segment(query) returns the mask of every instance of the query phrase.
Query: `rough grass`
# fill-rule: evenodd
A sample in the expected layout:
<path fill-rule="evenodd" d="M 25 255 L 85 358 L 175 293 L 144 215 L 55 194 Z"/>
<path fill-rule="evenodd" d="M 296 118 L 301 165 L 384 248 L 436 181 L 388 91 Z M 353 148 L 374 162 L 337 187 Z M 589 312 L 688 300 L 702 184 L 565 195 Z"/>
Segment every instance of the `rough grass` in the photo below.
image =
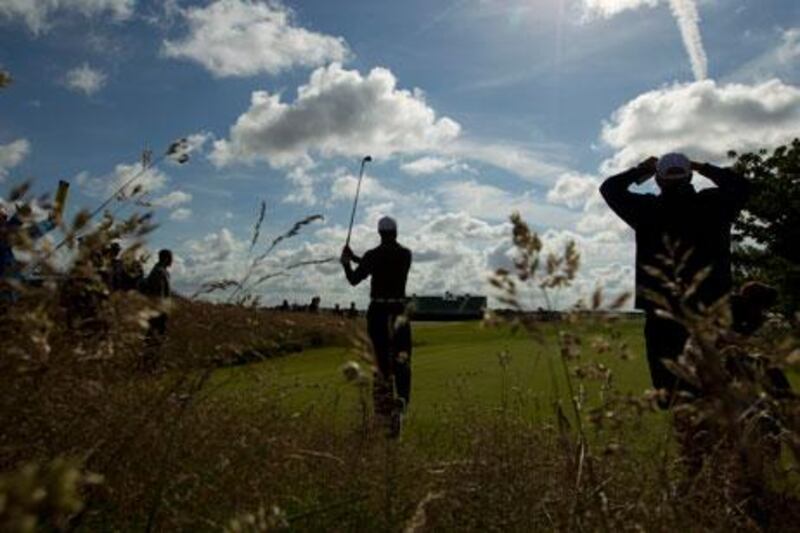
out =
<path fill-rule="evenodd" d="M 235 306 L 179 301 L 172 307 L 168 341 L 155 349 L 144 344 L 147 321 L 163 305 L 136 294 L 106 294 L 98 275 L 97 253 L 116 233 L 110 225 L 82 242 L 67 277 L 72 297 L 60 300 L 58 283 L 23 292 L 21 303 L 6 310 L 0 329 L 0 529 L 9 531 L 62 530 L 97 531 L 264 531 L 288 528 L 301 531 L 755 530 L 789 530 L 799 522 L 800 406 L 794 397 L 770 396 L 757 379 L 730 379 L 723 366 L 729 352 L 767 353 L 770 361 L 787 368 L 800 366 L 796 324 L 784 324 L 762 338 L 726 342 L 724 301 L 704 316 L 682 308 L 668 309 L 690 329 L 697 343 L 674 368 L 700 383 L 705 396 L 666 414 L 655 409 L 655 394 L 641 394 L 647 383 L 638 322 L 601 320 L 598 313 L 575 313 L 560 323 L 488 320 L 492 327 L 464 324 L 416 327 L 412 408 L 404 438 L 390 441 L 371 419 L 369 379 L 346 383 L 339 369 L 341 363 L 368 355 L 361 322 L 316 315 L 282 314 Z M 514 242 L 520 251 L 515 273 L 499 271 L 493 280 L 509 306 L 516 306 L 521 284 L 548 291 L 570 283 L 580 261 L 573 245 L 562 256 L 540 257 L 542 243 L 517 216 L 513 218 Z M 691 471 L 674 435 L 677 425 L 684 436 L 705 438 L 704 462 Z M 763 417 L 779 422 L 779 432 L 764 430 Z M 591 310 L 601 308 L 599 292 L 592 299 Z"/>
<path fill-rule="evenodd" d="M 413 519 L 421 502 L 428 498 L 425 522 L 443 529 L 547 528 L 555 518 L 542 513 L 550 505 L 535 496 L 558 488 L 563 476 L 559 435 L 546 428 L 553 412 L 554 389 L 547 366 L 559 353 L 554 334 L 563 324 L 549 324 L 541 346 L 504 328 L 485 327 L 477 323 L 423 325 L 415 329 L 414 403 L 403 440 L 391 443 L 374 432 L 362 433 L 359 397 L 364 391 L 343 379 L 338 367 L 354 355 L 344 347 L 326 347 L 259 363 L 216 371 L 186 413 L 166 435 L 154 425 L 153 434 L 143 434 L 124 465 L 117 465 L 121 477 L 107 480 L 108 484 L 122 484 L 125 489 L 99 507 L 86 524 L 90 529 L 103 523 L 145 528 L 147 511 L 153 503 L 152 487 L 160 487 L 158 523 L 167 529 L 211 529 L 224 526 L 231 517 L 247 511 L 278 506 L 294 530 L 398 529 Z M 621 324 L 635 345 L 639 327 L 635 321 Z M 614 361 L 611 354 L 603 358 L 615 366 L 644 368 L 640 363 Z M 583 326 L 592 335 L 608 334 L 602 324 Z M 498 352 L 511 354 L 511 361 L 501 364 Z M 642 438 L 641 431 L 629 434 L 632 439 Z M 639 387 L 635 381 L 627 384 L 633 391 Z M 156 465 L 141 472 L 141 464 Z M 500 520 L 499 509 L 509 509 Z"/>
<path fill-rule="evenodd" d="M 337 337 L 343 326 L 356 338 L 362 322 L 306 316 L 193 304 L 177 312 L 167 356 L 175 359 L 155 376 L 125 369 L 126 379 L 110 382 L 101 390 L 61 397 L 24 430 L 30 435 L 48 436 L 27 459 L 47 460 L 60 455 L 76 458 L 104 480 L 79 492 L 86 507 L 67 522 L 77 530 L 257 531 L 287 528 L 300 531 L 409 530 L 414 531 L 712 529 L 748 529 L 754 524 L 744 511 L 731 506 L 710 472 L 701 500 L 682 492 L 684 477 L 666 415 L 654 411 L 650 403 L 637 399 L 647 383 L 638 320 L 551 323 L 543 325 L 536 339 L 503 326 L 489 327 L 472 323 L 415 326 L 413 404 L 404 438 L 391 442 L 364 421 L 362 409 L 369 396 L 368 388 L 346 382 L 338 369 L 342 363 L 359 357 Z M 320 334 L 330 345 L 247 365 L 203 371 L 195 358 L 187 359 L 199 369 L 186 372 L 179 367 L 181 339 L 189 335 L 177 328 L 190 321 L 195 330 L 215 333 L 190 349 L 208 349 L 224 338 L 228 343 L 219 353 L 268 342 L 273 331 L 291 332 L 298 340 Z M 577 369 L 599 364 L 611 369 L 612 379 L 579 379 L 584 411 L 577 417 L 571 412 L 565 371 L 575 378 Z M 564 368 L 561 332 L 569 332 L 584 340 Z M 264 327 L 215 330 L 234 316 Z M 593 405 L 604 406 L 599 423 L 589 423 Z M 20 464 L 26 454 L 17 451 L 15 463 Z M 581 425 L 587 439 L 578 438 Z"/>
<path fill-rule="evenodd" d="M 512 337 L 507 329 L 488 329 L 473 323 L 426 326 L 416 329 L 414 406 L 402 441 L 386 441 L 379 432 L 364 432 L 359 405 L 360 387 L 345 383 L 337 368 L 353 355 L 341 347 L 324 348 L 252 365 L 219 370 L 167 430 L 158 424 L 139 435 L 138 444 L 105 482 L 114 492 L 104 492 L 83 526 L 88 530 L 98 528 L 145 529 L 156 506 L 155 525 L 164 530 L 216 530 L 238 515 L 245 524 L 258 509 L 265 509 L 270 528 L 284 524 L 295 530 L 399 530 L 414 523 L 419 530 L 534 530 L 598 528 L 607 520 L 609 529 L 690 527 L 701 510 L 669 498 L 679 479 L 663 414 L 651 414 L 654 425 L 633 417 L 593 431 L 598 457 L 584 460 L 593 464 L 593 472 L 577 475 L 576 444 L 571 431 L 558 432 L 547 360 L 559 356 L 556 344 L 539 347 L 524 337 Z M 638 390 L 642 361 L 616 362 L 608 355 L 601 358 L 628 371 L 633 380 L 622 387 Z M 634 322 L 621 324 L 635 346 L 639 325 Z M 511 362 L 501 366 L 496 350 L 512 353 Z M 605 335 L 605 326 L 589 324 L 586 333 Z M 551 339 L 564 324 L 551 324 L 543 337 Z"/>
<path fill-rule="evenodd" d="M 177 299 L 170 315 L 170 334 L 163 348 L 163 361 L 168 364 L 173 361 L 185 362 L 188 354 L 202 354 L 206 357 L 215 358 L 218 365 L 237 365 L 271 358 L 325 346 L 348 346 L 352 321 L 328 314 L 315 314 L 284 312 L 227 304 L 214 304 L 206 302 Z"/>

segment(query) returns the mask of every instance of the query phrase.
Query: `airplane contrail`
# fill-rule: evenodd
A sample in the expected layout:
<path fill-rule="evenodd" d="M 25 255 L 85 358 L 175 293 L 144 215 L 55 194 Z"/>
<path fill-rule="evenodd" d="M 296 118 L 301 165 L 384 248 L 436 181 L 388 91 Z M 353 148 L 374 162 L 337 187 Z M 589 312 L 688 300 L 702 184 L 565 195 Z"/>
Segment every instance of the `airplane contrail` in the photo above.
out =
<path fill-rule="evenodd" d="M 699 25 L 700 19 L 698 10 L 695 0 L 670 0 L 670 7 L 678 23 L 684 45 L 688 53 L 694 75 L 697 80 L 702 80 L 707 78 L 708 72 L 708 62 L 701 35 Z"/>

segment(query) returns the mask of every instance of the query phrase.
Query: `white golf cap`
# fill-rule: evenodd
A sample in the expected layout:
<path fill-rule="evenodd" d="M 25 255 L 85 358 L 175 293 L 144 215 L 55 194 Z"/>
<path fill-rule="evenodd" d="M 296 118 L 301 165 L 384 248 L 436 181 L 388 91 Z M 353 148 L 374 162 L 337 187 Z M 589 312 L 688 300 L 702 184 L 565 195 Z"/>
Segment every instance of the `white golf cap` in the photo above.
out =
<path fill-rule="evenodd" d="M 395 220 L 390 217 L 386 216 L 380 219 L 378 223 L 378 232 L 384 232 L 397 231 L 397 224 Z"/>
<path fill-rule="evenodd" d="M 684 154 L 678 153 L 668 153 L 661 157 L 657 163 L 657 173 L 660 178 L 669 180 L 674 179 L 684 179 L 690 177 L 692 173 L 691 162 Z"/>

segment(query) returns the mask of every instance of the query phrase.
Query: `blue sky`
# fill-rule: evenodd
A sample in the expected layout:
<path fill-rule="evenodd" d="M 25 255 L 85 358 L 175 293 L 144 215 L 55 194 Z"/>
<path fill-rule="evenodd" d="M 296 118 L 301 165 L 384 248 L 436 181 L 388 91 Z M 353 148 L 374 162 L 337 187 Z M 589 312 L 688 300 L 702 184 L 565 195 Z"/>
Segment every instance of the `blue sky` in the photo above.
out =
<path fill-rule="evenodd" d="M 187 292 L 208 280 L 240 277 L 248 261 L 247 241 L 261 200 L 267 201 L 266 238 L 271 239 L 306 214 L 323 214 L 326 219 L 279 246 L 258 272 L 273 272 L 295 262 L 338 255 L 346 230 L 355 175 L 361 155 L 373 154 L 355 231 L 354 247 L 359 253 L 376 242 L 374 223 L 384 213 L 399 219 L 401 239 L 417 253 L 410 283 L 411 292 L 486 292 L 486 274 L 509 260 L 507 215 L 516 208 L 555 246 L 574 238 L 584 254 L 584 269 L 570 300 L 600 284 L 612 292 L 631 288 L 632 235 L 605 208 L 595 193 L 598 180 L 647 156 L 680 149 L 702 160 L 723 161 L 726 149 L 748 149 L 787 141 L 800 131 L 800 4 L 790 0 L 468 0 L 394 2 L 307 0 L 302 2 L 97 0 L 0 0 L 0 67 L 10 71 L 16 82 L 0 94 L 0 189 L 33 176 L 39 190 L 53 190 L 59 178 L 74 182 L 70 208 L 92 207 L 132 169 L 146 146 L 158 153 L 177 137 L 190 136 L 196 149 L 187 165 L 164 163 L 142 178 L 161 226 L 149 245 L 176 250 L 175 284 Z M 327 304 L 366 300 L 366 290 L 345 287 L 337 265 L 322 265 L 275 278 L 260 289 L 269 304 L 285 298 L 304 300 L 319 292 Z M 124 215 L 136 206 L 113 204 Z"/>

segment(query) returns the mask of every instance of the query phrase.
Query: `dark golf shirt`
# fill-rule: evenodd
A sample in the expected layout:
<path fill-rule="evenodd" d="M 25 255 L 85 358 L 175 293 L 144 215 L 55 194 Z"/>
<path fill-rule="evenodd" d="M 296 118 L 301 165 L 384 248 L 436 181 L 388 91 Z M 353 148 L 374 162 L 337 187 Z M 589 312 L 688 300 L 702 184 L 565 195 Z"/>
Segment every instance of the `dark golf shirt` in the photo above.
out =
<path fill-rule="evenodd" d="M 146 280 L 146 293 L 150 296 L 156 297 L 160 299 L 165 299 L 171 297 L 170 279 L 170 275 L 166 267 L 160 263 L 157 263 L 152 269 L 150 274 Z"/>
<path fill-rule="evenodd" d="M 733 171 L 709 165 L 702 165 L 697 171 L 713 181 L 718 187 L 697 191 L 688 183 L 658 195 L 632 193 L 628 189 L 633 183 L 648 174 L 649 170 L 637 167 L 607 179 L 599 189 L 610 208 L 636 232 L 636 308 L 651 310 L 656 306 L 644 294 L 648 290 L 667 295 L 663 282 L 646 271 L 648 265 L 664 271 L 663 262 L 659 257 L 666 254 L 665 238 L 677 245 L 678 257 L 686 256 L 684 267 L 677 272 L 678 279 L 688 285 L 702 269 L 710 267 L 708 277 L 703 281 L 691 302 L 708 305 L 729 292 L 732 286 L 730 240 L 731 226 L 746 202 L 749 190 L 749 182 Z"/>
<path fill-rule="evenodd" d="M 401 299 L 405 297 L 405 290 L 408 274 L 412 260 L 411 251 L 396 242 L 386 242 L 366 252 L 355 270 L 345 269 L 348 281 L 355 286 L 371 275 L 371 288 L 370 295 L 372 299 Z"/>

